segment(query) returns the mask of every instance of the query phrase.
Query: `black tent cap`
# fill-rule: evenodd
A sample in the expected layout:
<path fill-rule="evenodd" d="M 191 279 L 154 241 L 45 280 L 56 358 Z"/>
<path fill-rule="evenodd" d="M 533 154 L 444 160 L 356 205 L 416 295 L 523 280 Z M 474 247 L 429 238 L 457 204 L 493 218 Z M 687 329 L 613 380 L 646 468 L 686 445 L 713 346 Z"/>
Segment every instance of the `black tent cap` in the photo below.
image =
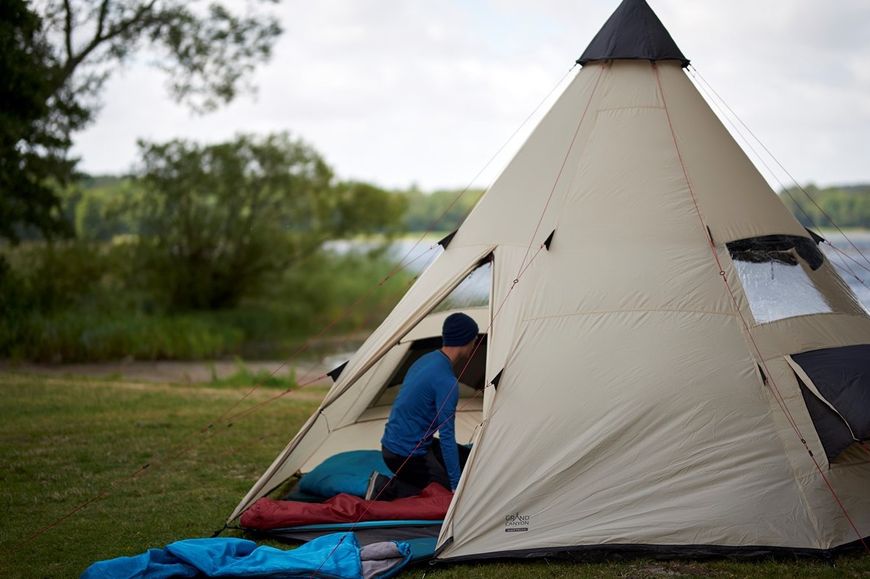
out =
<path fill-rule="evenodd" d="M 608 60 L 679 60 L 684 68 L 691 62 L 682 53 L 667 30 L 645 0 L 624 0 L 596 35 L 576 63 L 583 65 L 593 61 Z"/>
<path fill-rule="evenodd" d="M 348 364 L 348 361 L 346 361 L 340 365 L 327 373 L 327 375 L 334 381 L 332 382 L 337 382 L 342 372 Z"/>

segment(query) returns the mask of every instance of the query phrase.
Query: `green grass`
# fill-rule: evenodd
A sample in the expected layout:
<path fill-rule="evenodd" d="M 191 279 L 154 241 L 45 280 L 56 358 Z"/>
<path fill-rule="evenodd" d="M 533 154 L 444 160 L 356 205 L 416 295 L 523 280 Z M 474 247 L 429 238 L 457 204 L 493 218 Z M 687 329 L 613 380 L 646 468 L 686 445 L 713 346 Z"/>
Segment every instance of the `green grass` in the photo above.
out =
<path fill-rule="evenodd" d="M 210 535 L 325 395 L 323 389 L 303 389 L 269 404 L 244 419 L 233 420 L 233 427 L 219 426 L 201 435 L 200 430 L 228 409 L 249 389 L 226 384 L 219 388 L 127 383 L 110 380 L 54 379 L 0 373 L 0 537 L 0 577 L 75 577 L 93 561 L 138 553 L 183 538 Z M 838 558 L 835 565 L 815 561 L 773 562 L 659 562 L 644 560 L 587 564 L 545 561 L 411 568 L 404 576 L 436 578 L 523 576 L 528 577 L 683 577 L 688 576 L 759 577 L 870 577 L 870 556 Z M 29 540 L 29 535 L 105 490 L 109 494 L 38 537 Z M 255 392 L 237 411 L 275 395 L 276 389 Z M 127 476 L 148 462 L 151 466 L 133 480 Z"/>
<path fill-rule="evenodd" d="M 232 427 L 218 426 L 204 436 L 200 430 L 239 399 L 247 389 L 186 388 L 84 380 L 55 380 L 0 373 L 0 481 L 0 504 L 4 513 L 0 525 L 0 577 L 76 577 L 89 563 L 101 559 L 133 554 L 185 537 L 207 536 L 222 525 L 224 518 L 314 409 L 326 391 L 318 389 L 291 394 L 295 400 L 279 399 L 244 419 L 234 420 Z M 110 494 L 41 536 L 27 541 L 29 535 L 106 489 Z M 275 395 L 275 390 L 256 393 L 237 410 Z M 148 462 L 152 465 L 134 480 L 125 477 Z"/>
<path fill-rule="evenodd" d="M 218 377 L 214 368 L 212 366 L 212 379 L 206 384 L 211 387 L 237 387 L 279 388 L 284 389 L 293 388 L 297 386 L 295 378 L 295 370 L 290 376 L 282 375 L 276 372 L 265 370 L 253 371 L 240 361 L 236 361 L 237 369 L 233 374 L 223 377 Z"/>

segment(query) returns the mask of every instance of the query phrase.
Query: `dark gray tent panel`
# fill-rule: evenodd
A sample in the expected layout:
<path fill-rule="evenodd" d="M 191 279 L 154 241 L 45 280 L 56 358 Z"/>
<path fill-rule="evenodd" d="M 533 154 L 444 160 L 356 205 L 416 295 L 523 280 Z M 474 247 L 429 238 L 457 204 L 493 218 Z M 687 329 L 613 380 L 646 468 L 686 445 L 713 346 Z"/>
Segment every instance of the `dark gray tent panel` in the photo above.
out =
<path fill-rule="evenodd" d="M 798 381 L 804 401 L 828 459 L 833 460 L 855 441 L 847 424 L 839 415 L 813 393 L 809 389 L 798 376 Z"/>
<path fill-rule="evenodd" d="M 679 60 L 684 68 L 691 62 L 682 53 L 667 30 L 645 0 L 624 0 L 595 36 L 577 62 L 582 65 L 592 61 L 609 60 Z"/>
<path fill-rule="evenodd" d="M 794 355 L 792 359 L 805 371 L 818 391 L 836 412 L 819 400 L 802 383 L 802 391 L 812 418 L 828 457 L 833 459 L 855 440 L 870 440 L 870 344 L 817 350 Z"/>

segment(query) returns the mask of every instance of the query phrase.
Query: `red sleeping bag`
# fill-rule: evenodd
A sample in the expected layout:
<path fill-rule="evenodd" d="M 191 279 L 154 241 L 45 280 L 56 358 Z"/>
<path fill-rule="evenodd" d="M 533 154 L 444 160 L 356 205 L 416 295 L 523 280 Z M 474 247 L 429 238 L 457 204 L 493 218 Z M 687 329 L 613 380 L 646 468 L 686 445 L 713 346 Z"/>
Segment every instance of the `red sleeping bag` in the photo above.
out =
<path fill-rule="evenodd" d="M 370 501 L 348 494 L 340 494 L 322 503 L 312 503 L 276 500 L 268 498 L 260 498 L 241 517 L 241 524 L 244 528 L 265 530 L 313 524 L 392 520 L 442 520 L 445 516 L 452 498 L 453 494 L 438 483 L 431 483 L 417 496 L 389 501 Z"/>

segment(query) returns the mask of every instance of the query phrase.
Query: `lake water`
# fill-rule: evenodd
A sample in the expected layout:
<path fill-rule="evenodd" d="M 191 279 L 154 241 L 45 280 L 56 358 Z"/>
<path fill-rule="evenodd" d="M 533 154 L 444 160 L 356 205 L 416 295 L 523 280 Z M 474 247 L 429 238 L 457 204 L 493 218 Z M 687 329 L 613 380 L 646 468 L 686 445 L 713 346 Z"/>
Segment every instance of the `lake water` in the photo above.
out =
<path fill-rule="evenodd" d="M 826 236 L 829 242 L 835 246 L 836 250 L 822 243 L 822 249 L 828 258 L 843 278 L 849 285 L 864 307 L 870 312 L 870 262 L 870 232 L 863 232 L 859 233 L 848 233 L 848 241 L 840 234 L 831 234 Z M 849 241 L 856 246 L 857 250 L 850 245 Z"/>

